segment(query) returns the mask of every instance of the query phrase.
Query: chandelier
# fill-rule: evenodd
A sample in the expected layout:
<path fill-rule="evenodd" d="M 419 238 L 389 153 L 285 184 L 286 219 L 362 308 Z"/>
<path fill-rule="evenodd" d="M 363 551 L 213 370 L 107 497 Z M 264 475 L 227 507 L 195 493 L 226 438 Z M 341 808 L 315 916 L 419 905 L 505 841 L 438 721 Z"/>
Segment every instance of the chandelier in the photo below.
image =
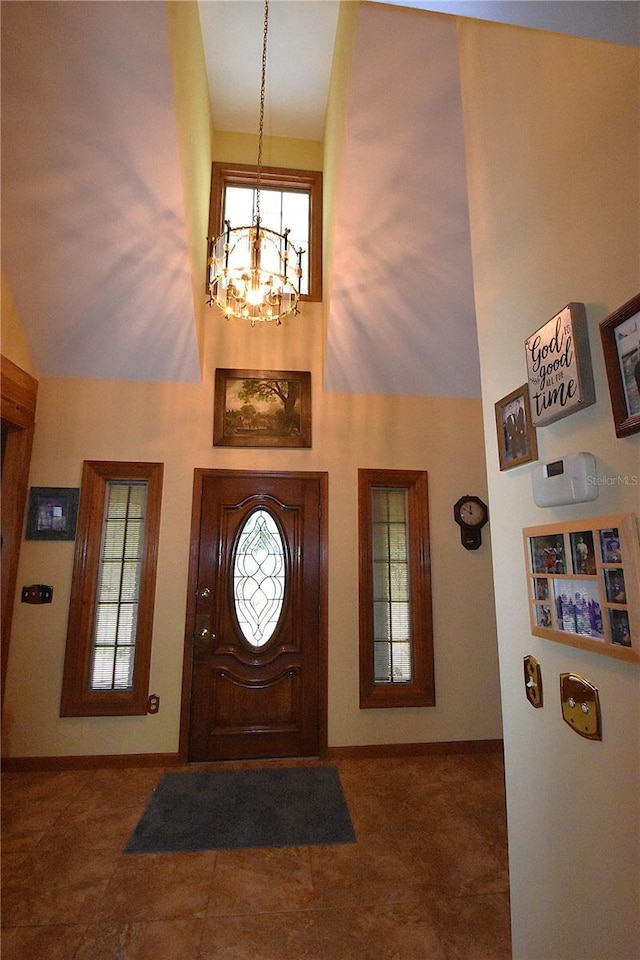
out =
<path fill-rule="evenodd" d="M 217 237 L 208 239 L 208 273 L 209 305 L 216 304 L 226 316 L 249 320 L 253 327 L 259 321 L 274 321 L 278 324 L 289 314 L 297 314 L 300 293 L 302 249 L 296 250 L 290 242 L 288 229 L 280 233 L 262 226 L 260 211 L 263 139 L 269 0 L 265 0 L 261 70 L 260 103 L 255 213 L 252 225 L 232 228 L 230 221 L 225 219 L 223 233 Z"/>

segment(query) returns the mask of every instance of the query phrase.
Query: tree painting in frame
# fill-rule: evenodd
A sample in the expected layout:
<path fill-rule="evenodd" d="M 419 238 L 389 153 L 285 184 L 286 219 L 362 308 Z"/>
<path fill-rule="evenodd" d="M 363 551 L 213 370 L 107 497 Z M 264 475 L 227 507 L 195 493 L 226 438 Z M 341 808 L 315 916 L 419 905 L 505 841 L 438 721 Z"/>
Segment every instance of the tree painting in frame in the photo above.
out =
<path fill-rule="evenodd" d="M 250 370 L 217 368 L 215 376 L 214 417 L 214 445 L 242 447 L 311 447 L 311 373 L 303 371 Z"/>
<path fill-rule="evenodd" d="M 640 432 L 640 293 L 624 304 L 601 322 L 600 331 L 616 434 L 619 438 Z"/>
<path fill-rule="evenodd" d="M 503 398 L 495 404 L 495 412 L 500 469 L 502 471 L 537 460 L 538 456 L 536 431 L 532 424 L 528 391 L 528 386 L 525 384 Z"/>

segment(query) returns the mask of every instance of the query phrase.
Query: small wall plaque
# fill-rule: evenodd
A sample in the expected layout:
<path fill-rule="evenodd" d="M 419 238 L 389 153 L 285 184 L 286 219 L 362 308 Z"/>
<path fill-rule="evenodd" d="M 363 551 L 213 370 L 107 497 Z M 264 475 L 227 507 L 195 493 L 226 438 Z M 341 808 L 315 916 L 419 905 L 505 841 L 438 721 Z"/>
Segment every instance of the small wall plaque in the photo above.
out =
<path fill-rule="evenodd" d="M 536 427 L 545 426 L 574 413 L 596 402 L 585 309 L 584 304 L 572 302 L 526 339 L 525 344 L 532 423 Z"/>

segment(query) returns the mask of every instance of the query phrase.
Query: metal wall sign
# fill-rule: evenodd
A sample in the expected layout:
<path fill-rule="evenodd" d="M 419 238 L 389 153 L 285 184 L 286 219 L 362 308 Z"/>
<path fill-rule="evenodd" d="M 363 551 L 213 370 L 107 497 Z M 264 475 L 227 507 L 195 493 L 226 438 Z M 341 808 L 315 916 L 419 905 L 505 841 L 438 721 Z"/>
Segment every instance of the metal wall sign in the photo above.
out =
<path fill-rule="evenodd" d="M 532 422 L 535 427 L 545 426 L 574 413 L 594 403 L 596 399 L 591 360 L 585 309 L 584 304 L 571 302 L 526 339 L 525 346 Z"/>

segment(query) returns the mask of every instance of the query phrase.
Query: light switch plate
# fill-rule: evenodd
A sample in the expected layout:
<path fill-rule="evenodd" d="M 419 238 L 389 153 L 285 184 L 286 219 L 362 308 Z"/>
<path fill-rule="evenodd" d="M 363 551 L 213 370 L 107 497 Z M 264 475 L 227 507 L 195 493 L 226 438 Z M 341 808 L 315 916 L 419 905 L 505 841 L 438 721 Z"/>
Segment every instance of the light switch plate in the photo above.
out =
<path fill-rule="evenodd" d="M 535 657 L 528 655 L 524 657 L 524 668 L 525 690 L 527 698 L 533 707 L 540 709 L 543 705 L 542 677 L 540 667 Z"/>
<path fill-rule="evenodd" d="M 588 739 L 597 740 L 602 740 L 601 717 L 598 690 L 584 678 L 571 673 L 560 674 L 560 686 L 562 713 L 563 719 L 576 733 Z"/>

